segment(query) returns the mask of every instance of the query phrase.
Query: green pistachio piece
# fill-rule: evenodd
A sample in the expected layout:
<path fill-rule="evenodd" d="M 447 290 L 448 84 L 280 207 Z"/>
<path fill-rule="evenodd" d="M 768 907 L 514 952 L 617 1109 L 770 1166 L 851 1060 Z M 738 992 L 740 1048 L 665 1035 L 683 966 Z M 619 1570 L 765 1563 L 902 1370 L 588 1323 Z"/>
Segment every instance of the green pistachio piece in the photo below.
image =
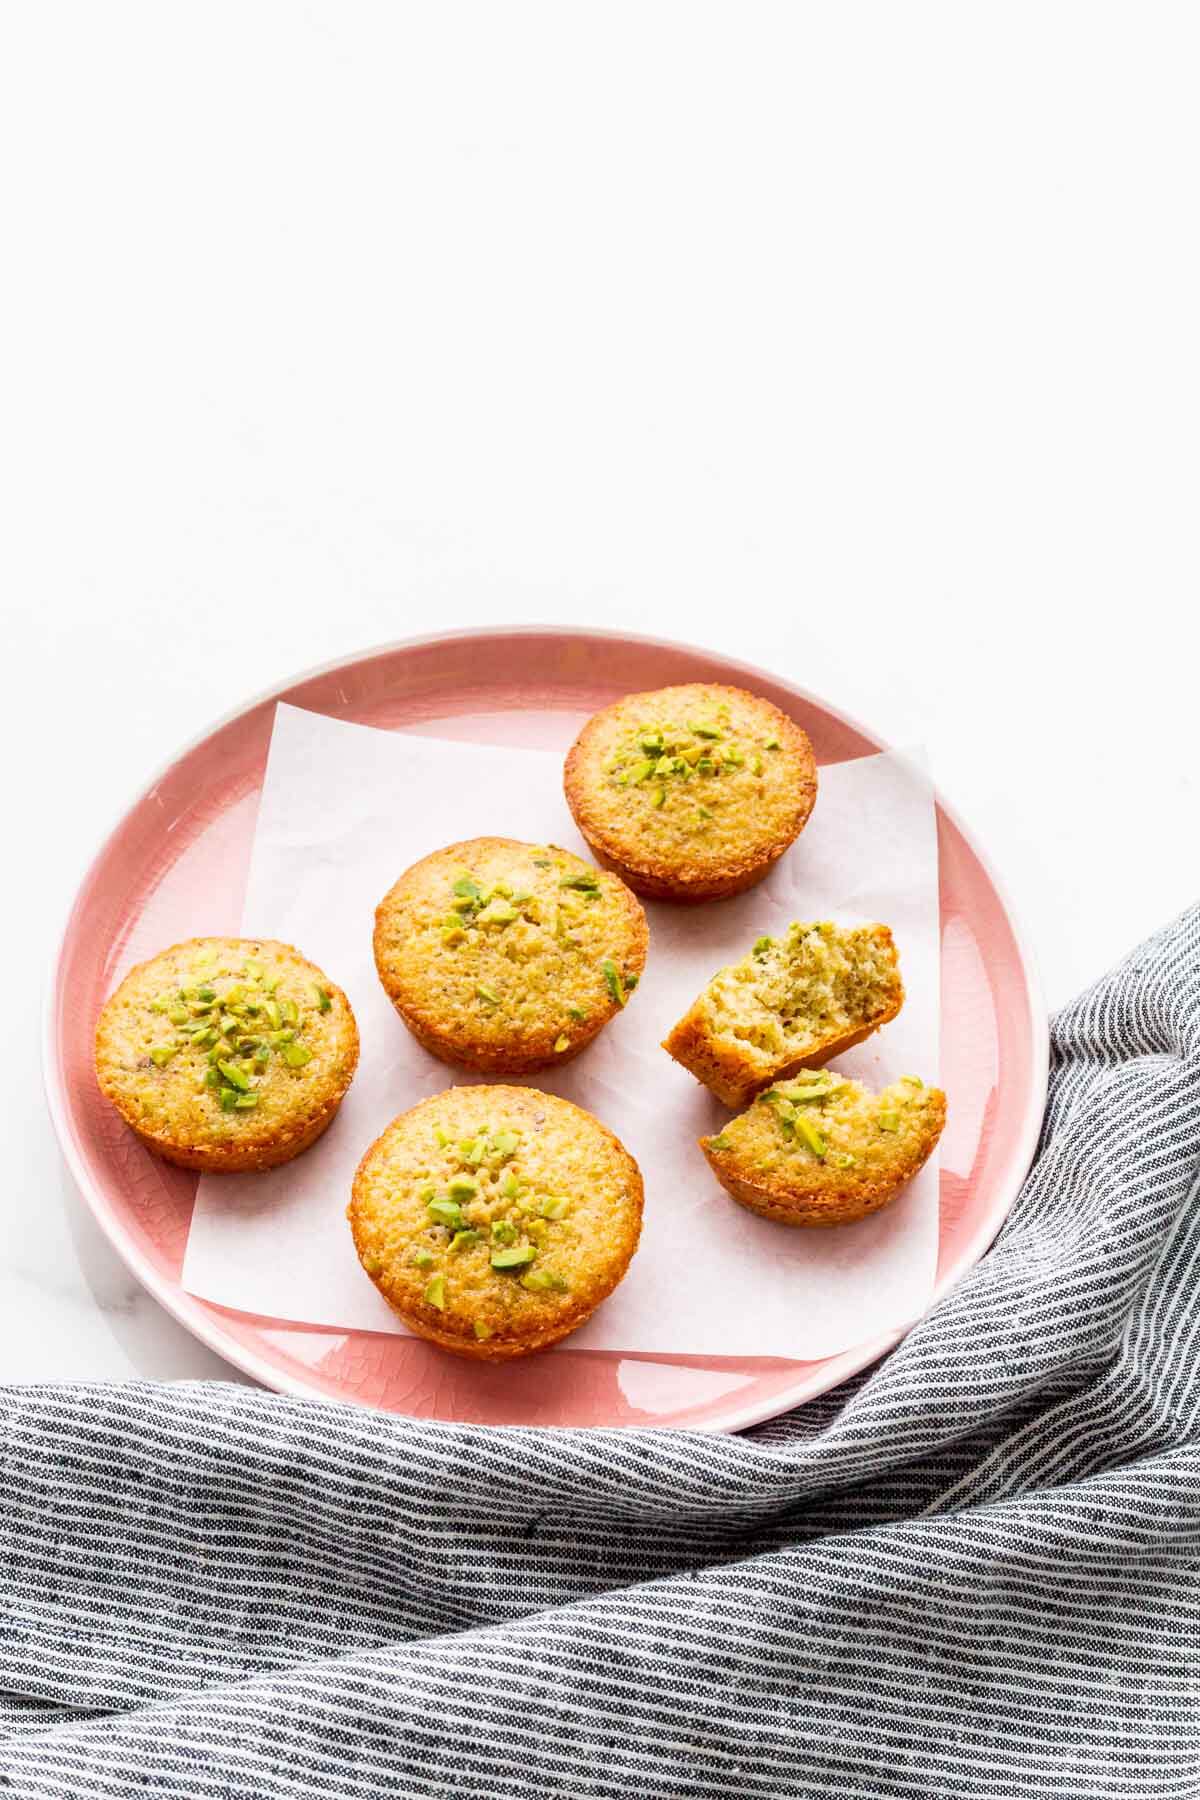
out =
<path fill-rule="evenodd" d="M 207 1069 L 205 1074 L 203 1083 L 204 1087 L 211 1089 L 218 1088 L 222 1085 L 222 1079 L 216 1067 L 212 1066 Z"/>
<path fill-rule="evenodd" d="M 273 995 L 277 989 L 280 977 L 275 973 L 263 976 L 261 986 L 264 992 L 268 995 Z"/>
<path fill-rule="evenodd" d="M 485 1322 L 477 1319 L 473 1323 L 473 1329 L 476 1339 L 480 1341 L 486 1341 L 493 1336 L 493 1328 Z"/>
<path fill-rule="evenodd" d="M 656 791 L 654 799 L 652 803 L 655 809 L 661 808 L 665 804 L 666 796 L 666 791 L 664 787 L 660 787 Z"/>
<path fill-rule="evenodd" d="M 382 1260 L 378 1255 L 368 1254 L 362 1257 L 362 1265 L 366 1273 L 370 1276 L 376 1276 L 382 1272 L 383 1264 Z"/>
<path fill-rule="evenodd" d="M 524 907 L 529 901 L 533 899 L 533 895 L 530 891 L 524 890 L 520 890 L 511 894 L 510 898 L 513 906 L 519 909 Z"/>
<path fill-rule="evenodd" d="M 261 981 L 264 972 L 262 964 L 249 958 L 243 966 L 242 972 L 244 976 L 255 982 Z"/>
<path fill-rule="evenodd" d="M 601 966 L 605 982 L 611 997 L 618 1005 L 624 1007 L 626 1000 L 626 990 L 620 973 L 611 959 L 605 959 Z"/>
<path fill-rule="evenodd" d="M 217 1067 L 227 1083 L 238 1092 L 248 1092 L 251 1084 L 241 1069 L 233 1062 L 221 1059 L 217 1063 Z"/>
<path fill-rule="evenodd" d="M 818 1159 L 824 1159 L 826 1152 L 825 1140 L 810 1119 L 802 1114 L 795 1119 L 795 1130 L 797 1134 Z"/>
<path fill-rule="evenodd" d="M 516 1237 L 516 1230 L 510 1221 L 502 1219 L 492 1220 L 491 1229 L 491 1235 L 493 1242 L 502 1245 L 514 1244 Z"/>
<path fill-rule="evenodd" d="M 878 1116 L 877 1123 L 880 1130 L 888 1132 L 895 1132 L 899 1130 L 899 1115 L 896 1111 L 884 1110 Z"/>
<path fill-rule="evenodd" d="M 298 1008 L 295 1001 L 289 998 L 285 998 L 280 1003 L 280 1011 L 285 1025 L 296 1025 L 299 1020 Z"/>
<path fill-rule="evenodd" d="M 568 1285 L 562 1276 L 543 1270 L 531 1270 L 520 1278 L 522 1286 L 531 1291 L 567 1291 Z"/>
<path fill-rule="evenodd" d="M 901 1077 L 901 1081 L 920 1091 L 924 1086 L 922 1079 L 914 1075 L 909 1074 Z"/>
<path fill-rule="evenodd" d="M 210 986 L 207 985 L 198 987 L 195 991 L 196 998 L 209 1005 L 217 999 L 217 992 Z"/>
<path fill-rule="evenodd" d="M 455 1233 L 451 1241 L 450 1247 L 451 1251 L 457 1251 L 481 1241 L 481 1235 L 477 1230 L 466 1228 Z"/>
<path fill-rule="evenodd" d="M 427 1304 L 439 1310 L 444 1310 L 445 1304 L 445 1278 L 439 1274 L 428 1283 L 424 1291 L 423 1298 Z"/>
<path fill-rule="evenodd" d="M 446 1197 L 436 1197 L 427 1203 L 426 1211 L 433 1222 L 442 1224 L 453 1230 L 461 1229 L 465 1223 L 459 1202 Z"/>
<path fill-rule="evenodd" d="M 424 1202 L 428 1202 L 436 1197 L 436 1188 L 432 1185 L 426 1185 L 418 1191 L 418 1199 Z"/>
<path fill-rule="evenodd" d="M 331 997 L 326 989 L 318 984 L 314 984 L 313 990 L 314 1000 L 319 1012 L 325 1013 L 331 1010 L 332 1004 Z"/>
<path fill-rule="evenodd" d="M 640 747 L 646 755 L 656 755 L 661 753 L 664 741 L 662 731 L 657 732 L 648 732 L 640 738 Z"/>
<path fill-rule="evenodd" d="M 725 1134 L 718 1134 L 707 1139 L 707 1148 L 722 1151 L 732 1148 L 732 1142 Z"/>
<path fill-rule="evenodd" d="M 571 1018 L 579 1022 L 586 1022 L 589 1016 L 586 1011 L 575 1005 L 569 1005 L 566 1010 Z"/>
<path fill-rule="evenodd" d="M 443 930 L 441 938 L 442 944 L 447 947 L 454 948 L 459 944 L 466 941 L 466 934 L 460 925 L 456 924 Z"/>
<path fill-rule="evenodd" d="M 280 1052 L 282 1059 L 286 1065 L 292 1068 L 300 1068 L 312 1060 L 312 1051 L 298 1043 L 290 1042 L 283 1045 Z"/>
<path fill-rule="evenodd" d="M 493 900 L 478 914 L 477 923 L 482 925 L 491 924 L 508 924 L 520 917 L 517 909 L 505 899 Z"/>
<path fill-rule="evenodd" d="M 435 1127 L 434 1136 L 439 1147 L 445 1148 L 450 1144 L 451 1140 L 446 1132 L 441 1127 Z"/>
<path fill-rule="evenodd" d="M 453 884 L 452 891 L 457 899 L 464 900 L 471 904 L 481 903 L 483 898 L 483 892 L 478 883 L 469 877 L 463 877 L 456 880 Z"/>
<path fill-rule="evenodd" d="M 536 1259 L 537 1251 L 536 1246 L 525 1244 L 494 1250 L 490 1258 L 492 1268 L 501 1271 L 525 1267 Z"/>
<path fill-rule="evenodd" d="M 487 1151 L 487 1133 L 481 1133 L 462 1153 L 463 1159 L 467 1166 L 474 1168 L 478 1168 L 485 1158 Z"/>
<path fill-rule="evenodd" d="M 448 1184 L 448 1193 L 451 1199 L 460 1203 L 468 1201 L 476 1196 L 478 1192 L 478 1183 L 475 1178 L 467 1175 L 455 1175 Z"/>
<path fill-rule="evenodd" d="M 264 1009 L 266 1017 L 272 1029 L 277 1030 L 282 1026 L 283 1020 L 279 1003 L 272 999 L 266 1003 Z"/>
<path fill-rule="evenodd" d="M 845 1152 L 830 1152 L 826 1160 L 834 1166 L 841 1169 L 847 1169 L 855 1166 L 857 1159 L 853 1154 Z"/>
<path fill-rule="evenodd" d="M 707 720 L 692 722 L 691 729 L 694 735 L 703 739 L 715 740 L 721 738 L 721 730 L 713 723 Z"/>
<path fill-rule="evenodd" d="M 705 756 L 698 759 L 695 765 L 696 772 L 703 776 L 712 776 L 715 772 L 715 765 L 709 757 Z"/>
<path fill-rule="evenodd" d="M 763 935 L 758 938 L 753 945 L 752 954 L 760 958 L 764 956 L 774 948 L 774 939 L 768 935 Z"/>
<path fill-rule="evenodd" d="M 547 858 L 535 857 L 532 860 L 534 866 L 545 869 L 552 866 L 551 860 Z"/>
<path fill-rule="evenodd" d="M 411 1260 L 414 1266 L 424 1269 L 432 1267 L 435 1260 L 433 1253 L 426 1248 L 416 1248 L 413 1253 Z"/>
<path fill-rule="evenodd" d="M 511 1130 L 504 1129 L 493 1134 L 491 1142 L 493 1152 L 501 1158 L 506 1158 L 514 1155 L 519 1146 L 520 1140 L 519 1134 Z"/>
<path fill-rule="evenodd" d="M 595 874 L 590 871 L 585 871 L 559 880 L 559 887 L 567 889 L 573 889 L 587 893 L 598 891 L 598 882 Z"/>
<path fill-rule="evenodd" d="M 520 1184 L 517 1178 L 511 1171 L 507 1171 L 499 1184 L 499 1192 L 502 1197 L 508 1199 L 515 1199 L 520 1191 Z"/>
<path fill-rule="evenodd" d="M 648 759 L 643 759 L 634 764 L 630 769 L 627 779 L 629 785 L 638 785 L 645 781 L 654 771 L 654 762 Z"/>
<path fill-rule="evenodd" d="M 476 988 L 476 996 L 490 1007 L 495 1008 L 501 1004 L 499 995 L 490 987 L 480 983 Z"/>
<path fill-rule="evenodd" d="M 168 1015 L 171 1023 L 177 1026 L 187 1025 L 190 1021 L 191 1016 L 186 1006 L 173 1007 Z"/>
<path fill-rule="evenodd" d="M 570 1048 L 570 1038 L 565 1034 L 560 1034 L 556 1040 L 553 1047 L 556 1054 L 560 1054 L 566 1051 Z"/>
<path fill-rule="evenodd" d="M 765 741 L 764 747 L 770 751 L 777 751 L 781 749 L 780 740 L 775 735 Z"/>
<path fill-rule="evenodd" d="M 230 1111 L 236 1109 L 238 1098 L 238 1094 L 236 1089 L 227 1086 L 221 1088 L 219 1092 L 219 1100 L 222 1111 Z"/>
<path fill-rule="evenodd" d="M 563 1218 L 567 1214 L 569 1207 L 569 1200 L 563 1196 L 553 1196 L 546 1198 L 539 1202 L 537 1210 L 540 1216 L 547 1219 L 556 1220 Z"/>
<path fill-rule="evenodd" d="M 235 1101 L 235 1108 L 241 1110 L 249 1110 L 257 1107 L 259 1103 L 259 1094 L 255 1092 L 250 1092 L 239 1095 Z"/>
<path fill-rule="evenodd" d="M 169 1045 L 157 1045 L 152 1047 L 149 1052 L 150 1060 L 158 1067 L 165 1067 L 177 1053 L 177 1046 Z"/>

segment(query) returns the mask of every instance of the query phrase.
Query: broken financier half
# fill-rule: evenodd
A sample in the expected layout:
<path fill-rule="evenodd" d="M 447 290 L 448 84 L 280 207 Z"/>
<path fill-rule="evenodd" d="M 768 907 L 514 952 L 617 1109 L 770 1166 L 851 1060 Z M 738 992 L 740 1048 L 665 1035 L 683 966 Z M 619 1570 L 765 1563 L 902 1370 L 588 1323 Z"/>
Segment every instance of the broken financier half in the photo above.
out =
<path fill-rule="evenodd" d="M 947 1115 L 945 1094 L 910 1075 L 876 1093 L 832 1070 L 805 1070 L 789 1081 L 776 1084 L 714 1136 L 701 1139 L 699 1144 L 722 1187 L 743 1206 L 779 1223 L 800 1226 L 831 1226 L 852 1223 L 885 1206 L 921 1168 L 938 1142 Z"/>
<path fill-rule="evenodd" d="M 746 957 L 719 970 L 665 1039 L 663 1048 L 730 1107 L 744 1106 L 762 1087 L 805 1066 L 822 1063 L 865 1039 L 899 1013 L 905 995 L 891 929 L 877 922 L 848 928 L 825 921 L 792 924 L 780 938 L 760 937 Z"/>

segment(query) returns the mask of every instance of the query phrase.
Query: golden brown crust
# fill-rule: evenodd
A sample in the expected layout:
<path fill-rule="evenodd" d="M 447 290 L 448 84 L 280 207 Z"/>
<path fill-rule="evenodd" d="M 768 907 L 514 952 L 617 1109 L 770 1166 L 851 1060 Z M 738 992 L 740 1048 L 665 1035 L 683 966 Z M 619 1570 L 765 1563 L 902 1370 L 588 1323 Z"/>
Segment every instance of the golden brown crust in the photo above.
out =
<path fill-rule="evenodd" d="M 773 1222 L 798 1227 L 831 1227 L 853 1223 L 885 1207 L 920 1170 L 936 1146 L 946 1121 L 946 1096 L 940 1089 L 924 1089 L 925 1105 L 919 1132 L 899 1146 L 887 1166 L 864 1174 L 854 1170 L 834 1171 L 823 1164 L 797 1160 L 764 1172 L 753 1171 L 737 1151 L 714 1147 L 712 1138 L 698 1142 L 720 1185 L 742 1206 Z"/>
<path fill-rule="evenodd" d="M 620 972 L 622 996 L 635 986 L 645 966 L 649 932 L 643 907 L 619 878 L 554 845 L 535 845 L 488 835 L 440 848 L 407 869 L 377 907 L 374 937 L 375 967 L 394 1007 L 419 1044 L 442 1061 L 494 1075 L 522 1075 L 569 1062 L 594 1040 L 623 1007 L 603 969 L 608 961 Z M 497 931 L 466 919 L 466 943 L 444 948 L 442 931 L 455 875 L 465 869 L 478 872 L 482 884 L 502 878 L 513 891 L 526 891 L 532 904 L 525 915 Z M 594 895 L 566 885 L 572 881 L 594 881 Z M 481 1000 L 483 990 L 496 994 L 497 1006 Z M 558 932 L 560 917 L 571 929 Z"/>
<path fill-rule="evenodd" d="M 577 1330 L 622 1280 L 639 1241 L 644 1197 L 640 1170 L 613 1132 L 581 1107 L 532 1088 L 483 1085 L 448 1089 L 397 1117 L 364 1155 L 356 1172 L 347 1214 L 359 1259 L 372 1282 L 411 1330 L 444 1349 L 477 1360 L 504 1361 L 546 1349 Z M 495 1272 L 489 1260 L 497 1245 L 525 1242 L 536 1252 L 533 1268 L 556 1285 L 529 1292 L 519 1274 Z M 427 1199 L 448 1199 L 465 1173 L 476 1191 L 462 1201 L 462 1226 L 431 1222 Z M 462 1157 L 464 1134 L 482 1144 L 483 1155 L 466 1169 Z M 538 1196 L 563 1202 L 563 1212 L 542 1213 Z M 464 1226 L 472 1243 L 456 1249 L 452 1236 Z M 441 1278 L 440 1305 L 430 1299 L 429 1286 Z"/>
<path fill-rule="evenodd" d="M 630 695 L 595 714 L 583 727 L 564 761 L 564 792 L 575 822 L 592 849 L 606 860 L 634 891 L 646 897 L 693 903 L 731 896 L 757 884 L 791 845 L 809 819 L 817 794 L 817 769 L 810 742 L 802 729 L 770 701 L 725 684 L 697 683 Z M 677 799 L 673 791 L 656 817 L 636 808 L 628 813 L 615 804 L 605 767 L 622 733 L 667 710 L 686 715 L 689 708 L 711 706 L 727 707 L 735 730 L 750 733 L 753 742 L 778 744 L 763 757 L 758 802 L 730 808 L 729 828 L 697 826 L 691 839 L 682 829 L 663 841 Z M 690 827 L 691 793 L 687 799 Z"/>
<path fill-rule="evenodd" d="M 174 1165 L 212 1174 L 260 1171 L 285 1164 L 311 1146 L 332 1123 L 356 1071 L 360 1038 L 347 995 L 294 947 L 276 940 L 196 937 L 172 946 L 130 969 L 104 1006 L 97 1022 L 95 1068 L 100 1091 L 148 1150 Z M 329 999 L 328 1011 L 308 1021 L 309 1038 L 320 1050 L 310 1066 L 270 1093 L 270 1104 L 258 1112 L 221 1120 L 211 1096 L 197 1096 L 197 1075 L 208 1061 L 194 1053 L 175 1057 L 166 1068 L 157 1068 L 140 1052 L 139 1037 L 145 1039 L 145 1004 L 156 988 L 177 986 L 190 959 L 206 953 L 228 961 L 260 960 L 304 993 L 320 983 Z M 156 1016 L 152 1034 L 165 1035 L 169 1028 Z"/>

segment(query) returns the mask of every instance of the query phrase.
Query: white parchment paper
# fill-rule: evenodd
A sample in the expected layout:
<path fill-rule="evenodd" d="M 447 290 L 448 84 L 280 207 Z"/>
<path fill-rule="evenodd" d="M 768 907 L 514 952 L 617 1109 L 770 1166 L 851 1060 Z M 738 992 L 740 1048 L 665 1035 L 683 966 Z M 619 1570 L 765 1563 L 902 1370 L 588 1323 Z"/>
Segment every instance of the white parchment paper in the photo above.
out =
<path fill-rule="evenodd" d="M 714 1181 L 694 1140 L 730 1115 L 658 1045 L 715 968 L 744 954 L 756 935 L 781 932 L 792 919 L 882 920 L 895 931 L 908 998 L 899 1018 L 837 1065 L 877 1086 L 906 1072 L 937 1078 L 939 1009 L 937 852 L 932 794 L 920 756 L 892 752 L 821 770 L 818 802 L 806 831 L 763 884 L 733 900 L 687 909 L 649 902 L 650 946 L 646 972 L 625 1010 L 574 1063 L 527 1079 L 594 1111 L 622 1140 L 641 1166 L 647 1190 L 640 1249 L 623 1284 L 571 1342 L 579 1348 L 807 1360 L 835 1353 L 920 1315 L 930 1299 L 937 1251 L 938 1181 L 936 1156 L 893 1205 L 858 1225 L 829 1231 L 791 1230 L 762 1221 L 731 1202 Z M 243 916 L 244 932 L 292 942 L 347 990 L 359 1024 L 363 1051 L 356 1079 L 333 1126 L 312 1150 L 276 1172 L 200 1179 L 182 1280 L 193 1294 L 247 1312 L 320 1325 L 401 1333 L 404 1329 L 359 1268 L 343 1211 L 359 1157 L 391 1119 L 423 1097 L 474 1077 L 437 1062 L 415 1043 L 383 994 L 371 956 L 374 906 L 405 867 L 441 844 L 492 833 L 587 852 L 564 804 L 559 753 L 482 746 L 364 728 L 280 704 L 277 710 Z"/>

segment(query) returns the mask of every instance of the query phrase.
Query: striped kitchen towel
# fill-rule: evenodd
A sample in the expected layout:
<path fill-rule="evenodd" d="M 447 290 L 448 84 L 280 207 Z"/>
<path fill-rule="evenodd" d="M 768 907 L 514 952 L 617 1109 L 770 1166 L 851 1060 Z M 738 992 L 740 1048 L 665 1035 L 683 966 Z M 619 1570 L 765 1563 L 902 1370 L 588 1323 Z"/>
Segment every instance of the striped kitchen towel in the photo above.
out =
<path fill-rule="evenodd" d="M 1005 1797 L 1200 1796 L 1200 918 L 1197 908 L 1147 944 L 1055 1021 L 1050 1103 L 1038 1161 L 995 1248 L 880 1367 L 820 1401 L 744 1435 L 461 1429 L 280 1398 L 234 1385 L 83 1385 L 8 1390 L 0 1497 L 0 1789 L 15 1796 L 177 1796 L 180 1800 L 417 1797 L 463 1800 L 707 1800 L 713 1796 Z"/>

